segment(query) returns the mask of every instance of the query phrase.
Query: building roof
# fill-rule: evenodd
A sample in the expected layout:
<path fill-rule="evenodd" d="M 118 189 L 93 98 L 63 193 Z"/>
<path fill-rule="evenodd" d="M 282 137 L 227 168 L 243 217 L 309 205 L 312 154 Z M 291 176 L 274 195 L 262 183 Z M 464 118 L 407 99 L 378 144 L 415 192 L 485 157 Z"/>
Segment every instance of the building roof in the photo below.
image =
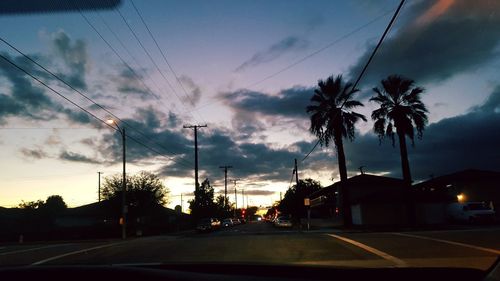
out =
<path fill-rule="evenodd" d="M 373 186 L 400 186 L 404 184 L 404 180 L 395 178 L 366 174 L 360 174 L 362 175 L 357 175 L 347 179 L 345 183 L 347 185 L 350 187 L 354 186 L 362 188 L 373 188 Z M 324 195 L 328 193 L 333 192 L 338 188 L 341 182 L 339 181 L 329 186 L 325 187 L 318 191 L 310 195 L 310 198 L 315 198 L 319 196 Z"/>
<path fill-rule="evenodd" d="M 419 189 L 423 188 L 428 186 L 439 187 L 458 182 L 467 182 L 476 181 L 474 182 L 483 181 L 488 181 L 495 180 L 500 181 L 500 172 L 471 169 L 465 170 L 446 175 L 440 176 L 423 182 L 415 185 L 414 186 Z"/>

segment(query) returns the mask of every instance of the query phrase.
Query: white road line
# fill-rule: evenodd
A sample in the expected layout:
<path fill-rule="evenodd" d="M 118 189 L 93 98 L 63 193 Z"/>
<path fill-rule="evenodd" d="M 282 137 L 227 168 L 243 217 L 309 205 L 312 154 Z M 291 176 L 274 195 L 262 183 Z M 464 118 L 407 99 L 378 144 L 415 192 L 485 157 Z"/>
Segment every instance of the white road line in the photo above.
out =
<path fill-rule="evenodd" d="M 26 252 L 39 250 L 41 249 L 52 248 L 54 247 L 67 246 L 72 244 L 58 244 L 56 245 L 51 245 L 39 247 L 26 249 L 21 250 L 17 250 L 13 251 L 0 253 L 0 256 L 12 254 L 22 253 Z"/>
<path fill-rule="evenodd" d="M 434 241 L 459 246 L 470 248 L 482 251 L 493 253 L 497 255 L 500 255 L 500 250 L 482 247 L 468 244 L 457 242 L 446 240 L 417 235 L 402 233 L 392 233 L 390 234 L 404 236 L 406 237 L 422 239 Z"/>
<path fill-rule="evenodd" d="M 84 249 L 67 253 L 48 258 L 40 261 L 35 262 L 31 264 L 33 266 L 42 264 L 58 259 L 72 255 L 83 253 L 85 252 L 99 249 L 113 246 L 124 243 L 122 242 L 117 242 L 119 243 L 106 244 L 94 247 Z"/>
<path fill-rule="evenodd" d="M 364 250 L 374 254 L 378 256 L 395 264 L 396 267 L 405 267 L 408 265 L 404 261 L 400 259 L 386 253 L 374 248 L 364 244 L 351 239 L 350 239 L 340 236 L 332 234 L 326 234 L 330 236 L 338 239 L 356 246 Z"/>

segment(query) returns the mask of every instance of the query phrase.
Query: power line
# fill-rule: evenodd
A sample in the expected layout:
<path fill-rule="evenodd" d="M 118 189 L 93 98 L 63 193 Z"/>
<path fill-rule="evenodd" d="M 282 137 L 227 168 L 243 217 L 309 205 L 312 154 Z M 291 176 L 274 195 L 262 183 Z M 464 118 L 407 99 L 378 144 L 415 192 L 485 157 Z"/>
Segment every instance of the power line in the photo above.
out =
<path fill-rule="evenodd" d="M 338 38 L 313 52 L 297 60 L 277 71 L 253 83 L 248 85 L 243 88 L 250 88 L 262 83 L 290 69 L 316 55 L 334 46 L 374 23 L 383 18 L 394 10 L 392 9 L 386 11 L 378 16 Z M 221 101 L 224 97 L 219 97 L 219 98 L 196 109 L 200 109 Z"/>
<path fill-rule="evenodd" d="M 71 100 L 41 80 L 33 75 L 29 72 L 12 61 L 0 53 L 0 57 L 10 64 L 14 67 L 21 71 L 47 88 L 62 98 L 69 102 L 83 111 L 90 115 L 97 120 L 100 121 L 117 132 L 118 129 L 112 126 L 86 109 L 82 107 L 75 102 Z"/>
<path fill-rule="evenodd" d="M 394 13 L 391 19 L 383 33 L 376 46 L 372 52 L 368 60 L 361 71 L 352 87 L 351 86 L 351 91 L 346 99 L 344 100 L 339 109 L 333 117 L 333 119 L 337 118 L 338 116 L 348 99 L 353 93 L 365 72 L 372 60 L 377 51 L 388 33 L 399 13 L 405 1 L 406 0 L 401 0 L 401 1 Z M 318 141 L 313 148 L 301 161 L 302 162 L 308 158 L 308 157 L 314 150 L 320 142 L 319 139 Z"/>
<path fill-rule="evenodd" d="M 163 51 L 160 47 L 158 43 L 144 19 L 135 4 L 133 0 L 130 0 L 131 3 L 134 9 L 140 18 L 143 24 L 146 28 L 150 36 L 154 42 L 165 62 L 176 79 L 176 80 L 181 87 L 184 92 L 184 93 L 191 103 L 191 104 L 194 108 L 194 103 L 190 96 L 188 94 L 183 84 L 167 59 L 166 56 Z"/>
<path fill-rule="evenodd" d="M 119 15 L 138 43 L 145 53 L 156 69 L 160 74 L 174 94 L 178 99 L 184 107 L 187 113 L 190 113 L 187 109 L 184 102 L 181 97 L 177 94 L 177 92 L 168 79 L 155 61 L 138 36 L 131 26 L 127 21 L 124 16 L 118 8 L 115 8 L 115 10 Z M 194 119 L 196 119 L 196 117 L 192 114 L 191 114 Z"/>
<path fill-rule="evenodd" d="M 9 59 L 7 57 L 0 53 L 0 57 L 13 66 L 30 77 L 38 82 L 62 98 L 69 102 L 83 111 L 90 115 L 97 120 L 101 122 L 113 130 L 118 131 L 118 129 L 112 126 L 102 119 L 65 96 L 32 74 Z M 177 162 L 164 154 L 139 141 L 131 136 L 127 135 L 127 137 L 139 144 L 152 151 L 158 154 L 168 158 L 172 161 L 182 165 L 181 163 Z"/>
<path fill-rule="evenodd" d="M 109 114 L 124 124 L 137 132 L 145 138 L 152 142 L 171 154 L 178 155 L 177 153 L 171 151 L 160 144 L 152 140 L 141 131 L 134 127 L 124 120 L 121 119 L 113 113 L 101 105 L 99 104 L 76 88 L 55 74 L 23 52 L 5 40 L 4 38 L 0 37 L 0 41 L 7 45 L 18 53 L 42 69 L 74 91 L 78 93 L 81 96 Z M 181 160 L 191 164 L 183 159 Z M 108 125 L 110 124 L 105 123 Z"/>
<path fill-rule="evenodd" d="M 147 76 L 147 72 L 144 67 L 140 64 L 138 60 L 131 52 L 126 46 L 116 33 L 98 11 L 96 13 L 104 25 L 113 36 L 118 42 L 120 45 L 125 51 L 132 59 L 135 63 L 142 71 Z M 155 86 L 158 91 L 161 91 L 161 89 L 158 85 L 155 80 L 151 78 L 151 80 Z"/>

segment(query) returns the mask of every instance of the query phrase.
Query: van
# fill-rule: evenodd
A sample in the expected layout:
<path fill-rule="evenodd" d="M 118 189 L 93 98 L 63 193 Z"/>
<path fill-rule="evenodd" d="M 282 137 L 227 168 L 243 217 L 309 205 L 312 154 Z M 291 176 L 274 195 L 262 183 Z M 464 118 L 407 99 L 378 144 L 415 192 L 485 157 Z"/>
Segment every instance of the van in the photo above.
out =
<path fill-rule="evenodd" d="M 449 219 L 453 221 L 460 222 L 474 223 L 485 222 L 493 222 L 495 217 L 495 211 L 491 209 L 488 205 L 483 202 L 465 202 L 461 203 L 453 203 L 448 205 L 447 210 L 447 214 Z"/>

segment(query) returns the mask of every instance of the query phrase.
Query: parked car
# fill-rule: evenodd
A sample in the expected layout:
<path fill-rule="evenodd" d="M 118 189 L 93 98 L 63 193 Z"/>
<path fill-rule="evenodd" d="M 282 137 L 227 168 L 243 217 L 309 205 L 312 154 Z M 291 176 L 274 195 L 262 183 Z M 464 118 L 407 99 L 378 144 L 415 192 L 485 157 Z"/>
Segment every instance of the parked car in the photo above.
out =
<path fill-rule="evenodd" d="M 222 221 L 222 226 L 225 227 L 230 227 L 234 225 L 233 219 L 229 218 L 227 218 Z"/>
<path fill-rule="evenodd" d="M 214 218 L 204 218 L 199 221 L 196 227 L 196 230 L 199 232 L 206 232 L 218 229 L 220 226 L 220 221 Z"/>
<path fill-rule="evenodd" d="M 274 222 L 274 226 L 279 227 L 292 227 L 292 223 L 290 219 L 287 217 L 278 217 Z"/>
<path fill-rule="evenodd" d="M 447 212 L 448 216 L 451 220 L 456 221 L 472 223 L 484 223 L 493 222 L 495 217 L 495 211 L 491 209 L 488 205 L 482 202 L 465 202 L 463 203 L 453 203 L 448 205 Z"/>

